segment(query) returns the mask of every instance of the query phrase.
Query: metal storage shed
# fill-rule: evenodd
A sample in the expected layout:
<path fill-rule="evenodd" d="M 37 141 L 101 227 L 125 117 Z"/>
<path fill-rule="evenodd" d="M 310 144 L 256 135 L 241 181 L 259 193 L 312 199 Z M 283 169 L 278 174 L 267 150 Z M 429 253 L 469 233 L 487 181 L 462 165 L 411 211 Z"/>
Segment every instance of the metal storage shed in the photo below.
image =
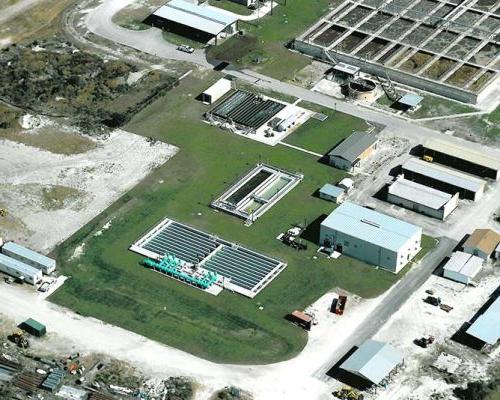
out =
<path fill-rule="evenodd" d="M 386 343 L 373 340 L 370 339 L 364 342 L 345 362 L 341 364 L 340 368 L 359 376 L 375 384 L 379 384 L 399 365 L 403 363 L 403 357 L 401 353 L 392 346 Z"/>
<path fill-rule="evenodd" d="M 19 325 L 19 328 L 34 336 L 41 337 L 45 335 L 46 333 L 46 326 L 37 321 L 31 318 L 30 318 L 25 321 Z"/>
<path fill-rule="evenodd" d="M 329 164 L 341 169 L 348 170 L 354 167 L 361 165 L 362 161 L 370 156 L 377 142 L 377 138 L 375 135 L 363 132 L 354 132 L 331 151 L 328 154 Z"/>
<path fill-rule="evenodd" d="M 483 266 L 483 260 L 482 258 L 458 251 L 453 253 L 450 259 L 443 268 L 443 276 L 461 283 L 469 284 L 481 270 Z"/>
<path fill-rule="evenodd" d="M 167 28 L 171 25 L 177 25 L 194 30 L 206 36 L 202 41 L 207 41 L 211 38 L 216 37 L 223 32 L 233 33 L 236 30 L 234 26 L 238 20 L 234 15 L 220 11 L 214 7 L 206 5 L 198 5 L 182 0 L 171 0 L 163 6 L 156 10 L 151 16 L 155 18 L 164 21 Z"/>
<path fill-rule="evenodd" d="M 463 246 L 464 252 L 478 256 L 485 260 L 489 259 L 495 250 L 500 241 L 500 234 L 490 229 L 476 229 L 472 234 L 465 242 Z"/>
<path fill-rule="evenodd" d="M 341 203 L 343 200 L 345 196 L 345 190 L 342 188 L 329 184 L 325 184 L 319 191 L 319 197 L 326 200 L 332 201 L 336 203 Z"/>
<path fill-rule="evenodd" d="M 432 157 L 434 161 L 483 177 L 488 177 L 496 180 L 500 180 L 500 155 L 497 155 L 483 151 L 477 151 L 471 148 L 469 143 L 462 145 L 453 142 L 449 140 L 434 139 L 423 145 L 424 155 Z"/>
<path fill-rule="evenodd" d="M 231 80 L 225 78 L 221 78 L 201 94 L 201 101 L 205 104 L 212 104 L 215 102 L 231 90 L 232 86 Z"/>
<path fill-rule="evenodd" d="M 396 101 L 405 108 L 408 109 L 412 109 L 416 107 L 423 101 L 423 97 L 413 93 L 406 93 L 406 94 L 401 97 L 401 98 Z"/>
<path fill-rule="evenodd" d="M 500 297 L 498 297 L 483 314 L 478 317 L 472 325 L 465 331 L 470 335 L 490 345 L 495 345 L 500 338 Z"/>
<path fill-rule="evenodd" d="M 388 190 L 387 201 L 407 208 L 414 211 L 436 218 L 443 220 L 458 206 L 458 193 L 452 195 L 406 179 L 401 175 L 389 186 Z"/>
<path fill-rule="evenodd" d="M 482 197 L 486 183 L 485 181 L 474 176 L 463 173 L 463 172 L 415 158 L 409 158 L 402 166 L 403 171 L 405 178 L 433 187 L 451 194 L 458 192 L 461 198 L 466 198 L 477 202 Z"/>
<path fill-rule="evenodd" d="M 22 262 L 35 268 L 43 271 L 43 273 L 48 274 L 52 273 L 56 268 L 56 261 L 52 259 L 34 251 L 24 247 L 14 242 L 6 242 L 2 247 L 2 253 L 10 257 Z"/>

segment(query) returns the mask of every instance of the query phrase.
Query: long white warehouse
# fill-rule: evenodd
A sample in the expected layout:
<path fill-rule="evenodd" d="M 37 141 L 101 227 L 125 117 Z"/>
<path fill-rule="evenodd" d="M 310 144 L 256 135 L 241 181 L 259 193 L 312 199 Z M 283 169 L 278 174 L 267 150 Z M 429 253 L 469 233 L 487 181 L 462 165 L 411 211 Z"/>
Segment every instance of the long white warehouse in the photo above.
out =
<path fill-rule="evenodd" d="M 22 262 L 36 269 L 41 270 L 45 274 L 50 274 L 55 271 L 56 267 L 56 261 L 52 259 L 34 251 L 26 248 L 14 242 L 7 242 L 2 246 L 1 251 L 4 254 L 12 258 Z"/>
<path fill-rule="evenodd" d="M 459 196 L 458 192 L 453 195 L 406 179 L 401 175 L 388 187 L 387 201 L 428 216 L 439 219 L 444 220 L 458 205 Z"/>
<path fill-rule="evenodd" d="M 0 272 L 2 272 L 22 280 L 27 283 L 34 285 L 38 284 L 42 279 L 42 271 L 32 267 L 22 262 L 9 257 L 3 254 L 0 254 Z"/>
<path fill-rule="evenodd" d="M 345 202 L 331 213 L 320 225 L 320 244 L 324 247 L 381 267 L 395 273 L 399 272 L 421 249 L 422 228 L 349 202 Z"/>

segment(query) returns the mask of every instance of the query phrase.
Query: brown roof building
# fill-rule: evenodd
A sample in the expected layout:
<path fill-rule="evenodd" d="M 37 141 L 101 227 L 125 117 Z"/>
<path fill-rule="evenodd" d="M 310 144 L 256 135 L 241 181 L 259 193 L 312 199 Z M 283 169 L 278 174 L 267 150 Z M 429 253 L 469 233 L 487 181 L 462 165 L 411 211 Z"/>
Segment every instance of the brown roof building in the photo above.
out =
<path fill-rule="evenodd" d="M 466 241 L 463 246 L 466 253 L 472 254 L 483 258 L 484 259 L 488 259 L 495 250 L 500 241 L 500 234 L 490 229 L 476 229 L 472 234 Z"/>

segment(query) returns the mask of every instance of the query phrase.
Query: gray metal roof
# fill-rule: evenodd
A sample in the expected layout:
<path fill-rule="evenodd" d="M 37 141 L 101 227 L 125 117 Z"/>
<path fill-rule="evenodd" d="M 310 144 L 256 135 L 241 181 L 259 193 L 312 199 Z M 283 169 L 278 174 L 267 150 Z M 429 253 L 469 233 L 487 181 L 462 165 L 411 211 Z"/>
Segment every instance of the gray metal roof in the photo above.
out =
<path fill-rule="evenodd" d="M 196 5 L 183 0 L 172 0 L 155 11 L 153 15 L 211 34 L 215 36 L 234 23 L 238 20 L 235 16 L 218 11 L 217 8 L 206 5 Z"/>
<path fill-rule="evenodd" d="M 443 268 L 448 271 L 459 273 L 472 279 L 477 275 L 482 268 L 483 264 L 483 259 L 479 257 L 463 252 L 458 251 L 453 253 L 450 259 Z"/>
<path fill-rule="evenodd" d="M 432 139 L 424 145 L 425 148 L 445 154 L 479 165 L 496 170 L 500 170 L 500 154 L 495 154 L 497 155 L 490 154 L 491 150 L 486 153 L 484 150 L 478 151 L 471 149 L 469 142 L 462 145 L 449 141 L 451 140 L 436 139 Z"/>
<path fill-rule="evenodd" d="M 331 157 L 337 157 L 342 158 L 352 163 L 354 163 L 362 153 L 378 141 L 375 135 L 363 132 L 354 132 L 347 138 L 336 147 L 327 154 Z"/>
<path fill-rule="evenodd" d="M 333 67 L 333 69 L 338 71 L 353 75 L 360 71 L 360 68 L 355 66 L 340 62 Z"/>
<path fill-rule="evenodd" d="M 411 171 L 454 186 L 468 190 L 472 192 L 477 192 L 483 189 L 486 183 L 484 180 L 475 177 L 456 170 L 433 163 L 432 163 L 415 158 L 411 158 L 403 164 L 403 170 Z"/>
<path fill-rule="evenodd" d="M 375 384 L 379 384 L 398 364 L 402 363 L 403 359 L 403 354 L 389 344 L 369 339 L 364 342 L 345 362 L 341 364 L 340 368 L 363 377 Z"/>
<path fill-rule="evenodd" d="M 421 228 L 403 221 L 349 202 L 345 202 L 334 210 L 321 224 L 321 225 L 348 235 L 393 251 L 398 251 L 409 239 L 422 230 Z"/>
<path fill-rule="evenodd" d="M 500 297 L 498 297 L 483 314 L 479 316 L 473 324 L 466 331 L 469 335 L 473 336 L 488 344 L 493 345 L 497 343 L 500 338 Z"/>
<path fill-rule="evenodd" d="M 56 263 L 55 260 L 45 256 L 32 250 L 26 248 L 14 242 L 8 242 L 3 245 L 2 249 L 4 249 L 25 258 L 44 266 L 48 268 L 54 267 Z"/>
<path fill-rule="evenodd" d="M 320 189 L 320 193 L 322 193 L 326 195 L 334 197 L 338 197 L 342 195 L 345 191 L 345 190 L 339 187 L 327 183 Z"/>
<path fill-rule="evenodd" d="M 0 263 L 21 273 L 23 276 L 28 277 L 28 276 L 34 278 L 41 275 L 41 271 L 22 262 L 14 259 L 3 254 L 0 254 Z"/>
<path fill-rule="evenodd" d="M 397 102 L 406 105 L 410 107 L 415 107 L 423 101 L 423 97 L 413 93 L 407 93 L 401 97 Z"/>
<path fill-rule="evenodd" d="M 424 185 L 404 179 L 403 177 L 398 177 L 388 188 L 389 193 L 398 197 L 409 200 L 415 203 L 423 205 L 436 210 L 441 209 L 453 197 L 452 195 Z"/>

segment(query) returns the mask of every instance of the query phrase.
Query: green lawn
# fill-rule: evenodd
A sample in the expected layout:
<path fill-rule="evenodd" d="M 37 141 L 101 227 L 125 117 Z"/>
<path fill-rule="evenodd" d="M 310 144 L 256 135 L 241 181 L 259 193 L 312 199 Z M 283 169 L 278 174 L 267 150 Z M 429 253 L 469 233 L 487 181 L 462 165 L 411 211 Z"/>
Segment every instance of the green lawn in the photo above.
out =
<path fill-rule="evenodd" d="M 211 5 L 237 14 L 246 16 L 251 15 L 253 11 L 249 9 L 245 6 L 241 4 L 233 2 L 234 1 L 228 0 L 210 0 L 209 3 Z"/>
<path fill-rule="evenodd" d="M 284 321 L 283 317 L 295 309 L 302 309 L 333 288 L 340 287 L 364 297 L 377 296 L 389 288 L 399 277 L 346 257 L 335 260 L 315 256 L 317 236 L 309 233 L 309 249 L 300 253 L 283 245 L 274 238 L 293 223 L 306 223 L 313 227 L 308 232 L 316 232 L 319 217 L 330 213 L 335 205 L 315 197 L 313 193 L 326 182 L 338 180 L 344 176 L 343 172 L 319 163 L 316 158 L 282 146 L 271 147 L 218 129 L 202 122 L 199 118 L 208 108 L 194 99 L 211 82 L 212 76 L 200 79 L 192 75 L 171 92 L 138 114 L 125 129 L 156 138 L 180 147 L 178 154 L 55 250 L 61 272 L 71 277 L 50 299 L 55 302 L 69 307 L 84 315 L 89 315 L 214 361 L 240 363 L 268 363 L 290 358 L 302 349 L 308 339 L 304 331 Z M 217 297 L 189 287 L 145 269 L 139 265 L 140 257 L 126 250 L 130 244 L 165 216 L 173 218 L 287 262 L 286 270 L 253 300 L 226 291 Z M 216 212 L 208 206 L 213 196 L 217 195 L 240 175 L 260 160 L 293 171 L 301 170 L 305 175 L 304 180 L 251 227 L 244 227 L 243 221 L 232 216 Z M 85 241 L 85 254 L 76 260 L 69 260 L 75 248 Z M 111 219 L 112 226 L 98 237 L 93 234 Z"/>
<path fill-rule="evenodd" d="M 303 125 L 285 139 L 285 142 L 321 154 L 325 154 L 354 130 L 358 130 L 363 131 L 369 128 L 365 121 L 355 117 L 337 111 L 326 109 L 321 112 L 328 116 L 327 121 L 322 122 L 314 119 L 310 119 Z M 309 104 L 299 104 L 307 109 Z"/>
<path fill-rule="evenodd" d="M 209 57 L 226 60 L 240 67 L 250 67 L 260 72 L 278 79 L 292 79 L 296 73 L 310 63 L 310 59 L 302 55 L 290 51 L 285 48 L 285 44 L 293 39 L 305 30 L 327 12 L 330 0 L 308 0 L 305 7 L 303 0 L 288 0 L 285 7 L 280 0 L 281 4 L 274 8 L 273 15 L 267 15 L 259 20 L 246 23 L 240 21 L 240 29 L 245 30 L 245 36 L 234 36 L 217 47 L 213 47 L 209 52 Z"/>

